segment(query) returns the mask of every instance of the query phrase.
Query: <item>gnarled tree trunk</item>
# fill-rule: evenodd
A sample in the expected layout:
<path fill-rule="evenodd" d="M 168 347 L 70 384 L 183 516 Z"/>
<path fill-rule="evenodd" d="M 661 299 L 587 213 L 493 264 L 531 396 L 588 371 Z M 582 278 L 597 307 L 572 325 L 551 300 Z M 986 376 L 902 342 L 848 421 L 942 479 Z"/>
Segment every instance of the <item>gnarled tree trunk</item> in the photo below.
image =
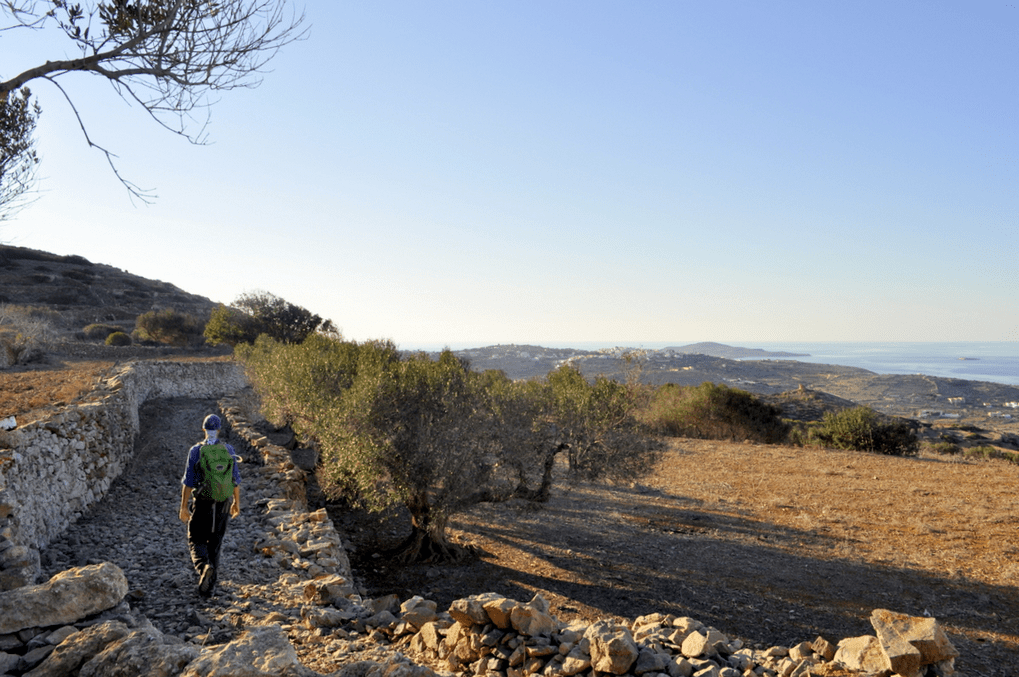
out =
<path fill-rule="evenodd" d="M 449 541 L 447 528 L 449 519 L 446 515 L 438 514 L 433 511 L 426 495 L 418 494 L 405 502 L 411 516 L 412 533 L 390 552 L 393 559 L 401 563 L 428 562 L 455 562 L 464 560 L 474 556 L 473 550 L 465 546 Z"/>

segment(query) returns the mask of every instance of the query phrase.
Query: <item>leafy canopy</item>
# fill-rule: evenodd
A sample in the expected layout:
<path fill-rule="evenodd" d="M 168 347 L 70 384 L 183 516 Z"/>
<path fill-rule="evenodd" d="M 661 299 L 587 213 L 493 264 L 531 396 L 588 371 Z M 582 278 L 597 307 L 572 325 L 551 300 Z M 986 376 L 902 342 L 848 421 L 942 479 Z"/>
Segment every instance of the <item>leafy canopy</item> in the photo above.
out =
<path fill-rule="evenodd" d="M 6 220 L 25 204 L 24 200 L 34 184 L 36 166 L 39 162 L 35 147 L 34 132 L 41 110 L 37 103 L 30 103 L 31 91 L 25 87 L 17 91 L 0 93 L 0 221 Z"/>
<path fill-rule="evenodd" d="M 436 360 L 425 354 L 402 355 L 389 341 L 351 342 L 315 333 L 299 344 L 287 344 L 262 335 L 251 345 L 240 345 L 237 351 L 262 399 L 264 415 L 278 425 L 288 424 L 320 450 L 323 464 L 319 476 L 326 494 L 335 500 L 344 497 L 375 509 L 403 504 L 410 514 L 414 529 L 400 556 L 405 559 L 455 558 L 457 549 L 448 542 L 446 528 L 450 516 L 476 503 L 520 498 L 535 501 L 547 500 L 557 455 L 568 450 L 570 472 L 585 479 L 630 476 L 648 467 L 657 449 L 656 441 L 642 433 L 633 416 L 632 390 L 605 378 L 590 384 L 572 368 L 553 373 L 547 381 L 513 382 L 500 372 L 474 372 L 464 360 L 445 350 Z"/>

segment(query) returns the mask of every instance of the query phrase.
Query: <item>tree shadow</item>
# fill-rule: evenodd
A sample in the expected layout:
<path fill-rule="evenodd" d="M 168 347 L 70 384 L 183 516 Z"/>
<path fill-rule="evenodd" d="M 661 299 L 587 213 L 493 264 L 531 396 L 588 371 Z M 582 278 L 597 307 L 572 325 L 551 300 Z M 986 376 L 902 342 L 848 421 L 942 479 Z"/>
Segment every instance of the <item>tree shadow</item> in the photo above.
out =
<path fill-rule="evenodd" d="M 577 485 L 560 492 L 538 511 L 526 504 L 481 505 L 454 521 L 455 536 L 480 548 L 479 560 L 463 564 L 396 567 L 362 552 L 351 559 L 371 594 L 425 595 L 444 609 L 455 599 L 483 592 L 494 592 L 525 602 L 538 592 L 547 598 L 560 621 L 613 617 L 632 618 L 654 612 L 693 617 L 724 632 L 761 645 L 792 645 L 822 636 L 836 643 L 843 638 L 874 633 L 868 618 L 876 608 L 936 617 L 962 651 L 980 651 L 980 643 L 994 643 L 998 649 L 1019 658 L 1019 595 L 1013 586 L 992 586 L 960 576 L 939 575 L 917 569 L 870 563 L 854 556 L 852 540 L 832 537 L 816 529 L 798 529 L 714 511 L 700 501 L 641 488 Z M 391 520 L 385 527 L 398 534 L 398 525 Z"/>

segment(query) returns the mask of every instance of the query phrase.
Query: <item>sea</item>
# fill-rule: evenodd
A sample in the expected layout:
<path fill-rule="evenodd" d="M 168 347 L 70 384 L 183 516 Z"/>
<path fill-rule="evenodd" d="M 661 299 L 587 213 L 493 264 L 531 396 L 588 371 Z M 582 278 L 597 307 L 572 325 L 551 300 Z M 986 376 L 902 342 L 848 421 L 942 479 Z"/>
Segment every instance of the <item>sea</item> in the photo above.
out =
<path fill-rule="evenodd" d="M 859 367 L 880 374 L 922 374 L 941 377 L 1019 385 L 1019 342 L 954 342 L 936 343 L 932 342 L 850 343 L 791 343 L 763 343 L 752 346 L 765 350 L 808 354 L 809 356 L 789 358 L 805 362 Z"/>
<path fill-rule="evenodd" d="M 717 341 L 728 346 L 760 349 L 772 352 L 798 353 L 797 357 L 774 359 L 791 359 L 805 362 L 858 367 L 880 374 L 920 374 L 958 379 L 993 382 L 1019 386 L 1019 341 L 1002 342 L 766 342 L 754 343 Z M 622 347 L 653 349 L 690 345 L 693 341 L 639 343 L 619 342 L 530 343 L 549 348 L 572 348 L 580 350 L 597 350 L 605 348 Z M 454 350 L 482 347 L 487 344 L 456 345 L 447 346 Z M 443 346 L 426 348 L 422 346 L 415 349 L 440 350 Z"/>

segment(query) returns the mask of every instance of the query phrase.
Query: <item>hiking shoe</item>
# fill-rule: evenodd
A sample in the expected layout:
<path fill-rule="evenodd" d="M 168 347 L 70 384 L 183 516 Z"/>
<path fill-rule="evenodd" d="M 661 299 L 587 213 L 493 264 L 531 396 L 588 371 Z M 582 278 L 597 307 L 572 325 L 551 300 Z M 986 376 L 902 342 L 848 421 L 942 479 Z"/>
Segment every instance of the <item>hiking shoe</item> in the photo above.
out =
<path fill-rule="evenodd" d="M 207 597 L 212 593 L 215 582 L 215 568 L 211 565 L 205 565 L 200 578 L 198 588 L 200 594 Z"/>

